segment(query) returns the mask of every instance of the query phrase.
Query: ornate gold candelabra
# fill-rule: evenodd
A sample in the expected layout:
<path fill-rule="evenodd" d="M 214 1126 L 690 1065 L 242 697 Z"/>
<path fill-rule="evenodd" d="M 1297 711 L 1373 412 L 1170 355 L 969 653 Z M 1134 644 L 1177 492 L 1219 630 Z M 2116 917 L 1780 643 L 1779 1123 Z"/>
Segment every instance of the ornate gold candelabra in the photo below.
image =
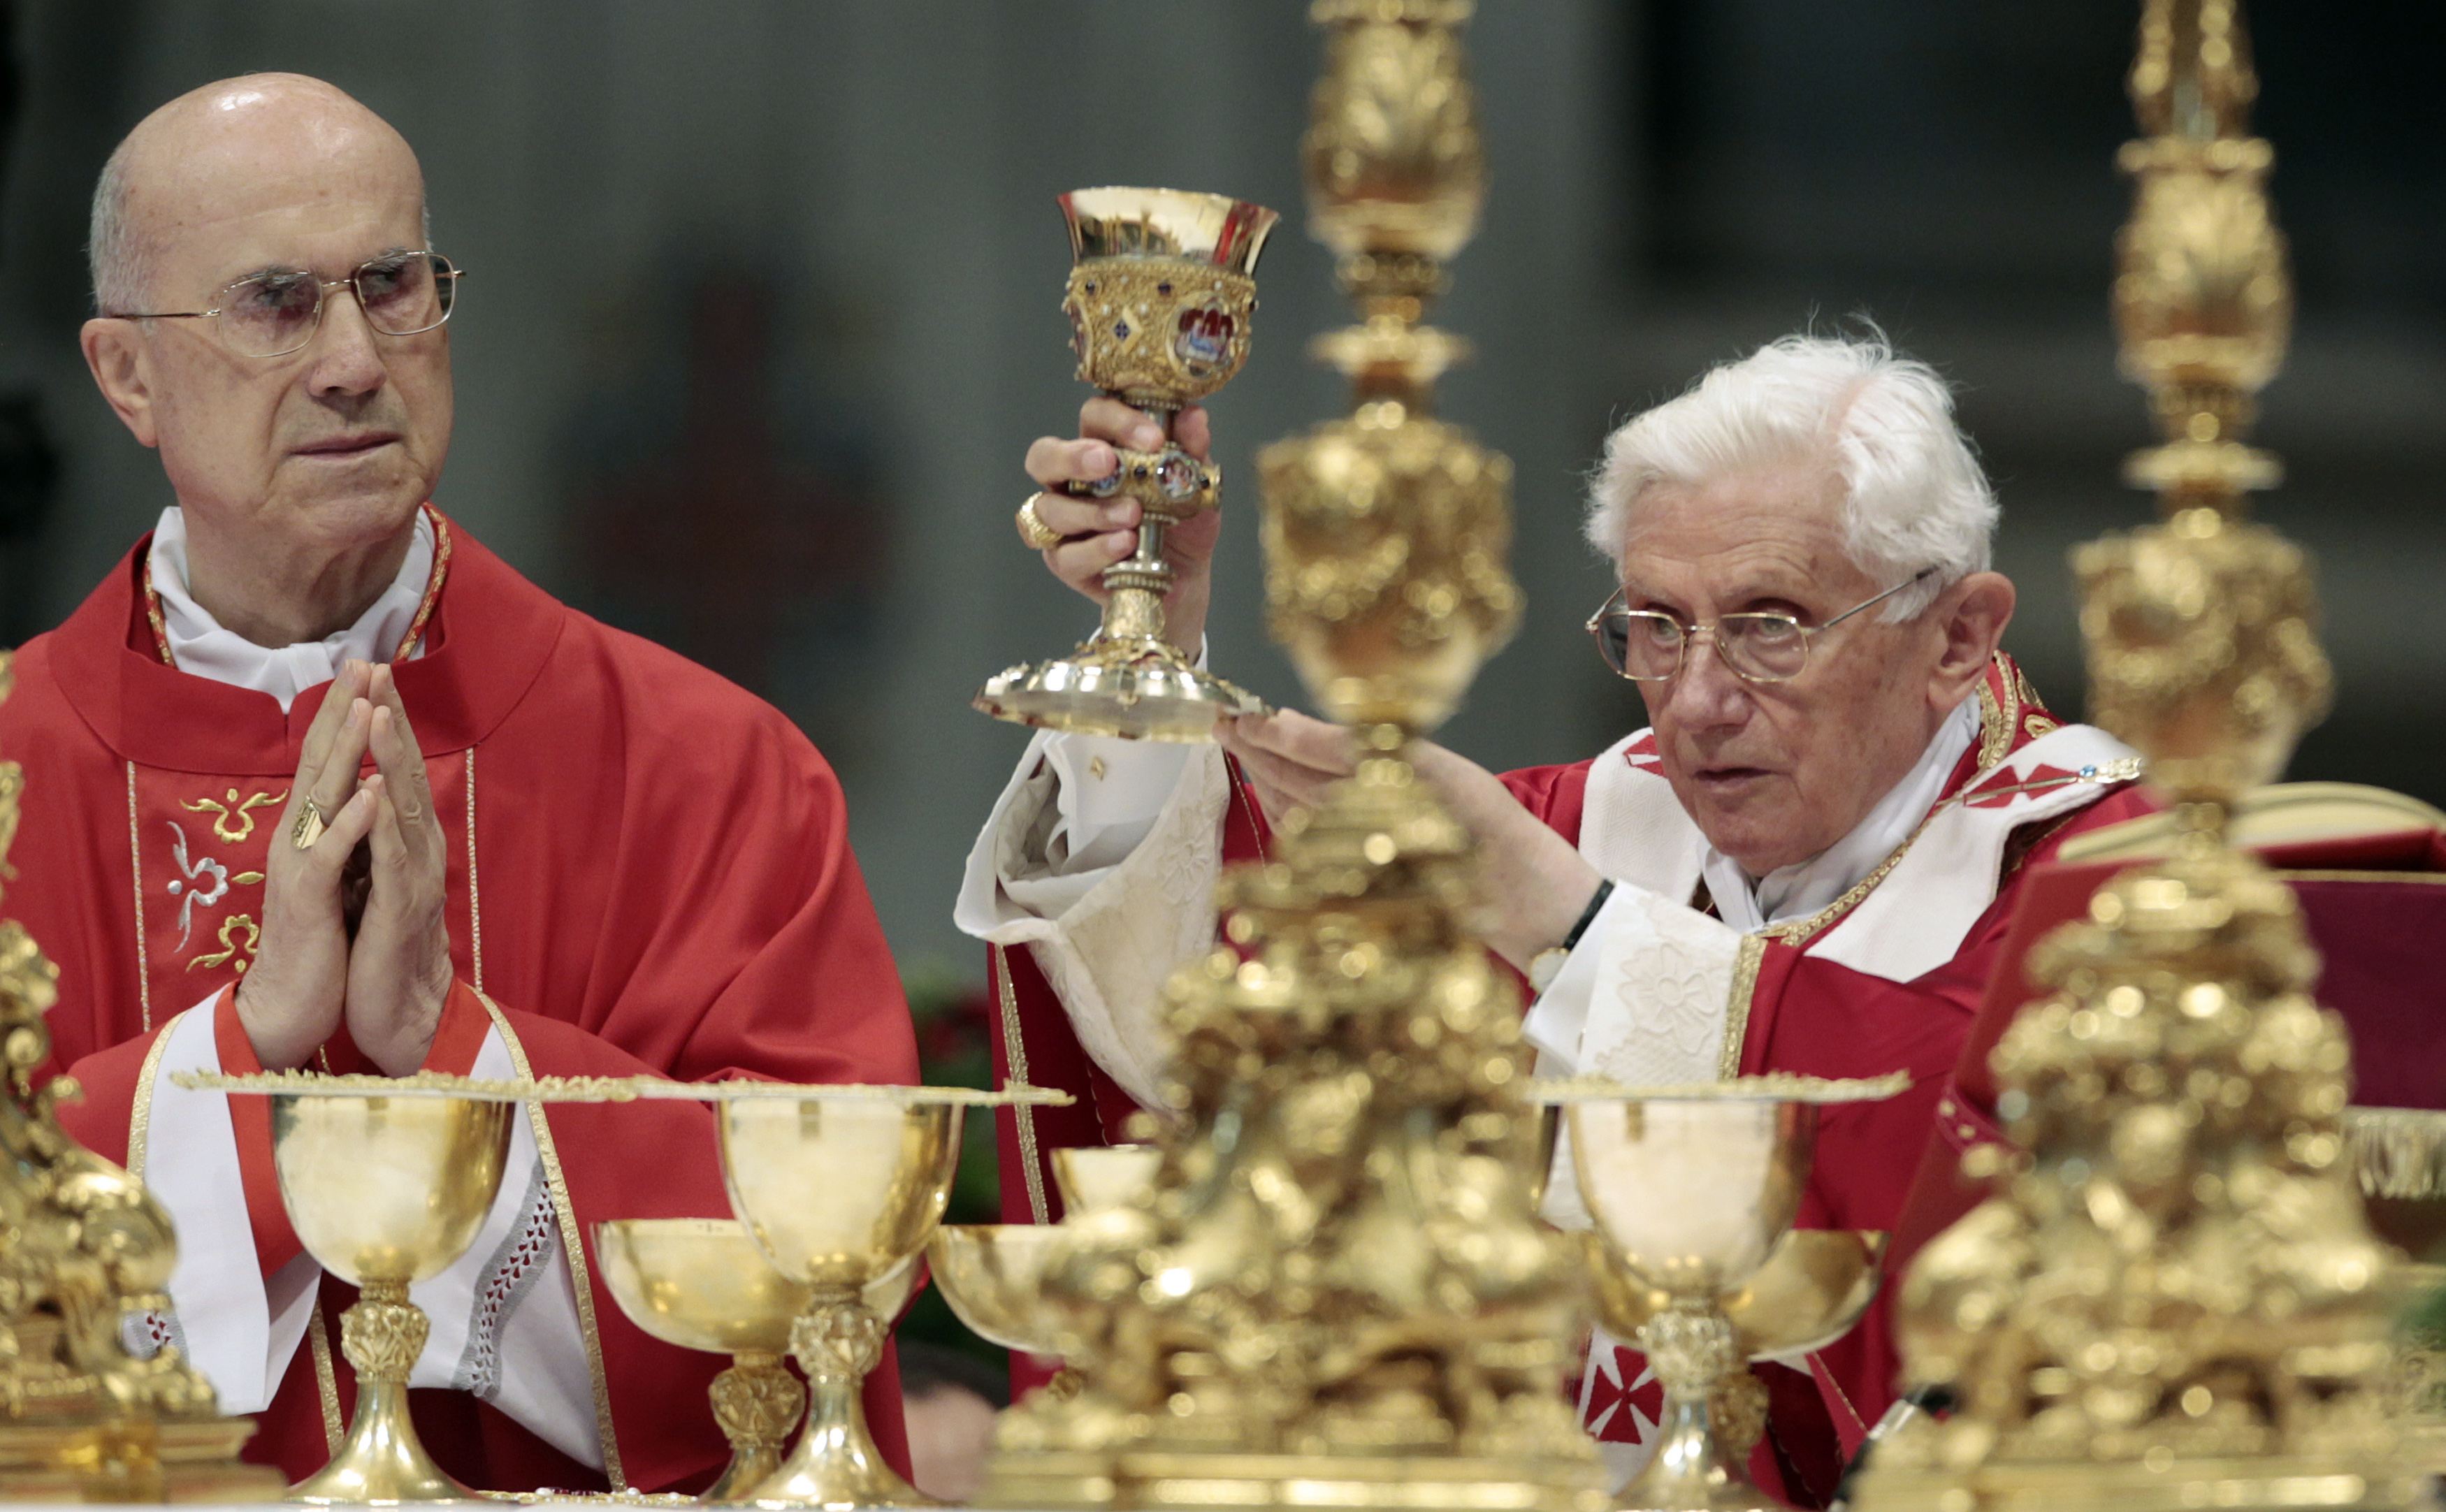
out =
<path fill-rule="evenodd" d="M 1328 61 L 1305 151 L 1313 219 L 1366 320 L 1319 345 L 1355 381 L 1356 412 L 1262 454 L 1271 625 L 1325 709 L 1355 728 L 1361 761 L 1318 811 L 1285 824 L 1274 857 L 1222 885 L 1230 943 L 1176 975 L 1166 994 L 1176 1047 L 1153 1191 L 1098 1215 L 1045 1261 L 1044 1290 L 1083 1386 L 1066 1401 L 1036 1397 L 1005 1417 L 985 1500 L 1004 1505 L 1579 1508 L 1601 1503 L 1601 1469 L 1559 1386 L 1585 1301 L 1578 1245 L 1536 1223 L 1530 1191 L 1542 1146 L 1539 1117 L 1519 1099 L 1526 1070 L 1515 993 L 1462 925 L 1475 880 L 1467 837 L 1405 758 L 1409 738 L 1440 719 L 1515 623 L 1517 594 L 1505 572 L 1508 464 L 1426 412 L 1432 383 L 1460 345 L 1418 324 L 1426 301 L 1476 223 L 1484 174 L 1458 32 L 1466 4 L 1326 2 L 1313 11 L 1328 30 Z"/>
<path fill-rule="evenodd" d="M 1064 302 L 1081 379 L 1155 417 L 1169 433 L 1176 412 L 1224 387 L 1245 363 L 1256 302 L 1252 270 L 1277 217 L 1271 210 L 1223 196 L 1159 189 L 1102 188 L 1074 191 L 1060 197 L 1075 257 Z M 1167 639 L 1164 604 L 1176 578 L 1164 552 L 1167 532 L 1219 504 L 1220 471 L 1168 441 L 1154 453 L 1117 447 L 1118 466 L 1109 477 L 1072 491 L 1095 498 L 1134 498 L 1140 506 L 1137 551 L 1101 574 L 1109 595 L 1099 633 L 1066 658 L 1009 668 L 988 680 L 972 701 L 979 710 L 1009 721 L 1088 734 L 1187 742 L 1210 740 L 1218 720 L 1266 708 L 1253 695 L 1204 670 Z"/>
<path fill-rule="evenodd" d="M 272 1501 L 281 1493 L 276 1472 L 237 1462 L 237 1450 L 255 1430 L 251 1421 L 219 1415 L 213 1388 L 171 1346 L 137 1359 L 123 1341 L 122 1324 L 131 1315 L 166 1310 L 177 1249 L 167 1214 L 129 1172 L 81 1147 L 60 1129 L 52 1109 L 78 1092 L 66 1076 L 35 1083 L 52 1050 L 44 1016 L 56 1000 L 56 969 L 15 922 L 0 922 L 0 1055 L 7 1083 L 0 1090 L 0 1501 Z M 0 876 L 17 824 L 24 772 L 11 760 L 0 763 Z M 0 652 L 0 700 L 14 682 L 9 653 Z"/>
<path fill-rule="evenodd" d="M 2246 788 L 2272 779 L 2330 694 L 2302 552 L 2244 516 L 2244 493 L 2276 481 L 2274 461 L 2243 444 L 2256 392 L 2278 368 L 2291 310 L 2284 248 L 2264 195 L 2271 151 L 2244 125 L 2256 84 L 2235 0 L 2147 0 L 2131 87 L 2143 131 L 2119 159 L 2137 185 L 2114 295 L 2126 372 L 2149 387 L 2165 441 L 2133 458 L 2126 476 L 2160 493 L 2163 520 L 2077 552 L 2097 719 L 2151 756 L 2153 784 L 2176 812 L 2178 839 L 2168 859 L 2120 874 L 2093 898 L 2088 918 L 2042 941 L 2028 968 L 2054 994 L 2027 1008 L 1995 1051 L 2002 1115 L 2026 1161 L 1974 1150 L 1973 1174 L 2000 1177 L 1994 1196 L 1924 1251 L 1902 1291 L 1903 1338 L 1913 1378 L 1951 1385 L 1961 1405 L 1947 1422 L 1921 1425 L 1882 1447 L 1856 1499 L 1863 1509 L 2402 1506 L 2412 1485 L 2385 1409 L 2392 1260 L 2369 1231 L 2343 1154 L 2350 1053 L 2341 1023 L 2307 996 L 2317 967 L 2287 887 L 2225 839 L 2229 812 Z"/>

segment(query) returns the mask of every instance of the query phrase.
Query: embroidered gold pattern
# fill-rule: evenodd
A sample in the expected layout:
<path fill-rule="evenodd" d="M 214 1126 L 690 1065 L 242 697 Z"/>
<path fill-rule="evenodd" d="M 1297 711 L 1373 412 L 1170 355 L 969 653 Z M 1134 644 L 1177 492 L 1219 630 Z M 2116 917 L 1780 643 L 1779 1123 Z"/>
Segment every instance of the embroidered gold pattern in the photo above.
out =
<path fill-rule="evenodd" d="M 423 635 L 442 587 L 452 553 L 452 542 L 447 520 L 428 503 L 421 507 L 435 530 L 434 564 L 416 614 L 389 661 L 406 661 Z M 166 626 L 148 555 L 141 579 L 141 590 L 158 654 L 165 665 L 177 665 L 168 639 Z"/>
<path fill-rule="evenodd" d="M 310 1318 L 309 1335 L 328 1452 L 335 1457 L 346 1435 L 336 1388 L 336 1378 L 319 1289 L 318 1278 L 318 1291 Z"/>
<path fill-rule="evenodd" d="M 1769 941 L 1760 934 L 1744 935 L 1738 949 L 1728 1000 L 1723 1041 L 1719 1060 L 1718 1077 L 1730 1083 L 1739 1076 L 1756 986 Z"/>
<path fill-rule="evenodd" d="M 1007 959 L 1007 947 L 997 943 L 992 947 L 991 963 L 997 986 L 1004 1031 L 1007 1067 L 1010 1075 L 1023 1085 L 1029 1082 L 1029 1071 Z M 1045 1195 L 1032 1106 L 1023 1103 L 1012 1109 L 1022 1157 L 1025 1186 L 1032 1221 L 1041 1225 L 1051 1222 Z"/>
<path fill-rule="evenodd" d="M 2010 752 L 2021 722 L 2023 692 L 2027 686 L 2018 668 L 2005 662 L 2002 653 L 1995 653 L 1992 665 L 1999 674 L 1994 681 L 2004 688 L 2004 700 L 2001 703 L 1985 677 L 1978 685 L 1982 729 L 1978 770 L 1983 773 L 1993 768 Z"/>
<path fill-rule="evenodd" d="M 464 754 L 465 795 L 465 821 L 473 989 L 480 995 L 484 990 L 484 960 L 480 915 L 480 897 L 478 868 L 477 821 L 476 748 L 471 745 Z"/>
<path fill-rule="evenodd" d="M 128 830 L 130 844 L 131 870 L 141 1025 L 144 1032 L 150 1032 L 149 963 L 143 904 L 141 846 L 139 840 L 136 765 L 132 760 L 126 762 Z"/>
<path fill-rule="evenodd" d="M 213 829 L 215 835 L 228 845 L 242 843 L 252 835 L 257 823 L 252 811 L 285 802 L 289 794 L 286 788 L 276 794 L 257 792 L 241 799 L 237 788 L 226 789 L 225 801 L 204 798 L 182 803 L 186 812 L 214 814 Z"/>
<path fill-rule="evenodd" d="M 189 1010 L 182 1010 L 164 1024 L 162 1031 L 149 1048 L 140 1071 L 130 1117 L 127 1169 L 140 1181 L 143 1178 L 149 1139 L 149 1124 L 154 1088 L 165 1049 L 179 1021 Z"/>
<path fill-rule="evenodd" d="M 543 1105 L 537 1103 L 528 1106 L 530 1125 L 544 1169 L 572 1280 L 587 1356 L 607 1480 L 615 1492 L 629 1489 L 612 1418 L 588 1263 L 567 1183 Z M 518 1076 L 533 1081 L 533 1069 L 521 1041 L 498 1004 L 480 991 L 479 996 L 500 1036 Z"/>
<path fill-rule="evenodd" d="M 242 976 L 247 969 L 260 941 L 260 929 L 249 914 L 228 915 L 222 923 L 216 939 L 224 948 L 219 951 L 197 956 L 187 963 L 186 970 L 216 968 L 224 964 L 232 964 L 235 971 Z M 241 933 L 244 937 L 242 941 L 236 938 Z"/>

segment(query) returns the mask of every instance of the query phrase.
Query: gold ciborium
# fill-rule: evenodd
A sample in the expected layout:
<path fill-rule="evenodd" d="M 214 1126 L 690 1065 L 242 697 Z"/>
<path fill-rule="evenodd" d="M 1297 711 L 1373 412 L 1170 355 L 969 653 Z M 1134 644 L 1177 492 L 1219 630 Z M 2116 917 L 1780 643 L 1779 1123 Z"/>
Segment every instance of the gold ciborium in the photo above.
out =
<path fill-rule="evenodd" d="M 408 1287 L 441 1273 L 471 1245 L 497 1196 L 508 1149 L 511 1102 L 428 1092 L 300 1091 L 274 1094 L 272 1123 L 277 1180 L 287 1212 L 301 1244 L 324 1269 L 360 1287 L 360 1299 L 341 1316 L 343 1351 L 357 1376 L 357 1401 L 348 1437 L 326 1467 L 290 1489 L 291 1500 L 313 1503 L 435 1502 L 477 1499 L 477 1494 L 442 1470 L 421 1445 L 410 1419 L 406 1395 L 409 1374 L 427 1339 L 429 1319 L 408 1297 Z"/>
<path fill-rule="evenodd" d="M 729 1465 L 699 1499 L 707 1503 L 739 1503 L 780 1469 L 781 1453 L 806 1408 L 806 1392 L 783 1364 L 793 1325 L 808 1302 L 808 1287 L 783 1278 L 755 1246 L 736 1219 L 617 1220 L 594 1225 L 596 1249 L 607 1285 L 626 1315 L 648 1334 L 679 1347 L 732 1355 L 732 1365 L 715 1377 L 708 1391 L 712 1410 L 733 1451 Z M 914 1286 L 915 1264 L 906 1262 L 863 1293 L 868 1307 L 886 1319 L 898 1316 Z"/>
<path fill-rule="evenodd" d="M 958 1158 L 963 1108 L 950 1090 L 917 1088 L 797 1088 L 781 1095 L 741 1095 L 721 1105 L 719 1129 L 725 1180 L 734 1208 L 762 1258 L 805 1290 L 805 1303 L 789 1329 L 787 1343 L 812 1388 L 805 1432 L 773 1475 L 746 1494 L 756 1503 L 813 1506 L 934 1505 L 884 1463 L 868 1430 L 860 1395 L 864 1379 L 879 1361 L 890 1323 L 870 1301 L 867 1291 L 924 1250 L 944 1211 Z"/>
<path fill-rule="evenodd" d="M 1720 1424 L 1715 1408 L 1750 1358 L 1822 1347 L 1854 1323 L 1873 1294 L 1881 1238 L 1790 1233 L 1811 1164 L 1819 1104 L 1892 1095 L 1905 1082 L 1834 1083 L 1773 1077 L 1678 1089 L 1552 1085 L 1536 1094 L 1563 1104 L 1578 1182 L 1604 1250 L 1604 1263 L 1590 1266 L 1607 1322 L 1637 1343 L 1665 1391 L 1665 1416 L 1654 1457 L 1620 1496 L 1618 1507 L 1695 1512 L 1772 1512 L 1778 1504 L 1750 1482 L 1728 1451 L 1727 1437 L 1756 1439 L 1752 1423 Z M 1762 1404 L 1751 1402 L 1743 1415 L 1762 1423 Z"/>
<path fill-rule="evenodd" d="M 1168 430 L 1176 412 L 1222 388 L 1245 363 L 1255 304 L 1253 267 L 1277 216 L 1271 210 L 1223 196 L 1162 189 L 1097 187 L 1060 196 L 1075 256 L 1063 310 L 1071 322 L 1079 378 L 1151 415 Z M 1096 735 L 1190 742 L 1210 740 L 1218 719 L 1266 710 L 1254 695 L 1195 667 L 1194 658 L 1166 640 L 1164 602 L 1175 581 L 1164 551 L 1167 532 L 1219 503 L 1220 473 L 1168 440 L 1156 452 L 1116 448 L 1120 463 L 1110 477 L 1071 491 L 1093 498 L 1135 497 L 1142 507 L 1136 552 L 1101 574 L 1109 595 L 1099 633 L 1066 658 L 1012 667 L 988 680 L 972 701 L 983 712 L 1019 723 Z"/>

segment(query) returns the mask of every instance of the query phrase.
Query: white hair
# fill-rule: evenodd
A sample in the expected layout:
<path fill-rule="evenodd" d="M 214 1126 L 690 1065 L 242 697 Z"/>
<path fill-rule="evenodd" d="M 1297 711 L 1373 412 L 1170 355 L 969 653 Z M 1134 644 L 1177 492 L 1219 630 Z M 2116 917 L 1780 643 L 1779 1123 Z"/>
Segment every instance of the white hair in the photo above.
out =
<path fill-rule="evenodd" d="M 128 204 L 126 166 L 132 134 L 110 155 L 98 177 L 91 203 L 87 255 L 95 309 L 103 314 L 141 310 L 150 308 L 158 248 L 134 226 Z M 421 210 L 421 233 L 425 251 L 432 247 L 430 204 Z"/>
<path fill-rule="evenodd" d="M 1818 457 L 1829 459 L 1844 485 L 1840 520 L 1845 549 L 1853 562 L 1872 577 L 1892 585 L 1932 566 L 1939 571 L 1890 600 L 1881 617 L 1894 623 L 1921 614 L 1949 584 L 1987 568 L 2000 508 L 1967 440 L 1955 424 L 1949 385 L 1926 363 L 1896 356 L 1879 332 L 1858 340 L 1789 335 L 1740 360 L 1717 365 L 1681 396 L 1639 415 L 1610 435 L 1593 484 L 1586 529 L 1588 540 L 1621 569 L 1634 507 L 1656 483 L 1695 487 L 1730 473 Z"/>
<path fill-rule="evenodd" d="M 155 258 L 153 246 L 131 225 L 125 170 L 131 138 L 120 144 L 106 160 L 93 193 L 87 253 L 96 311 L 104 314 L 147 308 Z"/>

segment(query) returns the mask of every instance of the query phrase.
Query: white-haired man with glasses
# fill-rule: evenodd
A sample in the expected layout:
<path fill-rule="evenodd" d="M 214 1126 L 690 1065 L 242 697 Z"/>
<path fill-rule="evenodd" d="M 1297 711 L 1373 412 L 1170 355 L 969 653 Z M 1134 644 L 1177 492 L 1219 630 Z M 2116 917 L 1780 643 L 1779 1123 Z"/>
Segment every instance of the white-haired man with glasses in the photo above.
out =
<path fill-rule="evenodd" d="M 2139 812 L 2132 754 L 2098 730 L 2058 722 L 1999 646 L 2015 601 L 2011 583 L 1988 568 L 1997 507 L 1936 374 L 1876 342 L 1791 337 L 1725 365 L 1611 436 L 1587 527 L 1622 585 L 1588 624 L 1607 664 L 1637 684 L 1651 721 L 1590 760 L 1497 776 L 1434 746 L 1420 763 L 1480 842 L 1484 940 L 1531 983 L 1527 1031 L 1548 1068 L 1657 1085 L 1776 1071 L 1852 1077 L 1907 1071 L 1921 1086 L 1894 1102 L 1836 1111 L 1824 1122 L 1804 1224 L 1891 1229 L 1929 1134 L 1968 1139 L 1939 1099 L 2003 942 L 2019 874 L 2074 832 Z M 1038 1114 L 1026 1148 L 1006 1149 L 1005 1195 L 1012 1219 L 1045 1146 L 1117 1137 L 1131 1107 L 1154 1101 L 1164 1047 L 1152 1009 L 1167 971 L 1213 938 L 1210 885 L 1220 863 L 1263 854 L 1270 825 L 1352 768 L 1343 730 L 1286 712 L 1228 729 L 1220 751 L 1048 736 L 1032 745 L 972 854 L 958 911 L 964 927 L 994 943 L 1006 1060 L 1081 1092 L 1096 1116 Z M 1797 1373 L 1762 1372 L 1775 1405 L 1753 1470 L 1808 1505 L 1831 1493 L 1843 1452 L 1887 1405 L 1894 1358 L 1875 1318 Z M 1072 495 L 1113 466 L 1113 447 L 1148 445 L 1145 417 L 1101 399 L 1084 407 L 1080 439 L 1040 440 L 1027 457 L 1050 569 L 1082 593 L 1127 547 L 1136 506 Z M 1646 1454 L 1661 1395 L 1637 1356 L 1600 1337 L 1583 1385 L 1590 1426 L 1626 1479 Z M 1174 623 L 1190 644 L 1202 634 L 1212 531 L 1184 546 Z M 1192 411 L 1181 435 L 1203 450 L 1205 417 Z"/>
<path fill-rule="evenodd" d="M 841 789 L 817 752 L 779 712 L 700 668 L 564 607 L 521 577 L 431 504 L 453 428 L 449 325 L 463 273 L 430 245 L 422 169 L 398 132 L 328 83 L 273 73 L 209 84 L 146 117 L 112 155 L 95 192 L 91 254 L 97 309 L 82 344 L 102 394 L 139 442 L 160 453 L 173 502 L 68 622 L 15 653 L 13 695 L 0 708 L 0 752 L 26 771 L 9 909 L 62 964 L 53 1054 L 87 1093 L 63 1114 L 80 1139 L 139 1169 L 179 1225 L 170 1310 L 143 1318 L 134 1348 L 181 1347 L 234 1411 L 259 1414 L 249 1455 L 300 1477 L 325 1464 L 354 1381 L 338 1316 L 348 1291 L 302 1251 L 275 1187 L 267 1100 L 181 1091 L 179 1071 L 287 1069 L 890 1082 L 915 1078 L 914 1038 L 893 962 L 848 844 Z M 463 1260 L 414 1290 L 433 1325 L 411 1382 L 415 1415 L 442 1465 L 479 1488 L 669 1486 L 706 1480 L 727 1455 L 702 1394 L 718 1360 L 650 1340 L 614 1306 L 588 1247 L 602 1218 L 725 1215 L 710 1120 L 693 1106 L 542 1110 L 516 1121 L 500 1196 Z M 878 1434 L 897 1453 L 898 1394 L 888 1365 L 870 1394 Z"/>

